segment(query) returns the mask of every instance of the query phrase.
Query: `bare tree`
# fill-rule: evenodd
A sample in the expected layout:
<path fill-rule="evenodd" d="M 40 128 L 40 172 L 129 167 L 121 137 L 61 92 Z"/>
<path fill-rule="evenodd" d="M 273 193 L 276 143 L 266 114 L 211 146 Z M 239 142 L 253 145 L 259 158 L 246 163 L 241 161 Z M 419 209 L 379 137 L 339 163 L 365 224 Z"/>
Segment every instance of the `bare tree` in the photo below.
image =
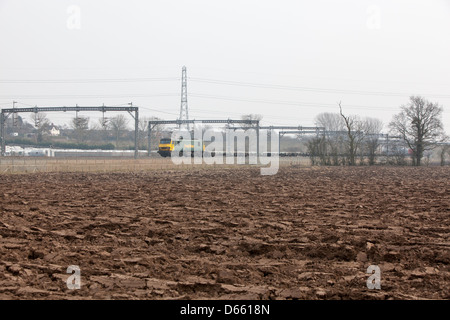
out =
<path fill-rule="evenodd" d="M 402 111 L 393 117 L 393 119 L 389 125 L 391 130 L 396 134 L 401 136 L 405 143 L 412 152 L 413 165 L 420 166 L 425 151 L 433 149 L 437 143 L 444 139 L 443 125 L 441 118 L 443 110 L 437 103 L 433 103 L 419 96 L 411 96 L 408 104 L 401 107 Z"/>
<path fill-rule="evenodd" d="M 343 136 L 340 132 L 344 130 L 345 124 L 340 114 L 336 113 L 322 113 L 316 116 L 315 121 L 316 126 L 324 128 L 325 132 L 325 141 L 324 141 L 326 145 L 319 149 L 326 153 L 321 157 L 325 164 L 339 165 L 339 154 L 343 152 Z"/>
<path fill-rule="evenodd" d="M 87 117 L 76 117 L 72 119 L 72 121 L 71 125 L 75 132 L 75 136 L 77 141 L 79 142 L 83 142 L 85 141 L 87 136 L 87 132 L 89 128 L 89 118 Z"/>
<path fill-rule="evenodd" d="M 34 124 L 37 134 L 36 138 L 36 142 L 41 142 L 43 139 L 43 132 L 49 129 L 50 125 L 50 121 L 48 119 L 46 114 L 44 113 L 32 113 L 31 118 Z"/>
<path fill-rule="evenodd" d="M 110 126 L 116 138 L 116 148 L 120 147 L 119 146 L 119 140 L 121 135 L 127 128 L 128 120 L 124 115 L 120 114 L 110 119 Z"/>
<path fill-rule="evenodd" d="M 139 117 L 138 130 L 138 144 L 139 148 L 145 148 L 147 147 L 146 144 L 148 128 L 148 124 L 149 118 L 147 117 L 141 117 L 140 119 Z"/>
<path fill-rule="evenodd" d="M 103 130 L 107 130 L 110 129 L 110 119 L 108 118 L 103 118 L 105 117 L 98 119 L 98 123 L 99 127 Z"/>
<path fill-rule="evenodd" d="M 356 165 L 356 157 L 358 149 L 359 148 L 364 137 L 363 126 L 363 122 L 356 116 L 345 116 L 342 111 L 341 102 L 339 103 L 340 113 L 344 121 L 347 133 L 348 140 L 347 145 L 348 165 Z"/>
<path fill-rule="evenodd" d="M 16 113 L 13 113 L 11 117 L 6 119 L 6 126 L 10 128 L 16 128 L 20 129 L 24 124 L 24 122 L 23 118 Z"/>
<path fill-rule="evenodd" d="M 251 121 L 256 120 L 261 121 L 263 117 L 261 114 L 247 114 L 240 117 L 242 118 L 240 119 L 245 120 Z M 244 123 L 240 125 L 245 128 L 251 128 L 256 127 L 256 124 Z"/>
<path fill-rule="evenodd" d="M 375 163 L 376 152 L 380 144 L 380 134 L 383 127 L 382 121 L 376 118 L 366 117 L 363 122 L 363 126 L 366 136 L 364 142 L 364 146 L 367 151 L 369 161 L 369 165 L 374 165 Z"/>
<path fill-rule="evenodd" d="M 448 143 L 443 143 L 441 147 L 440 154 L 439 152 L 440 158 L 440 165 L 443 166 L 445 165 L 445 160 L 446 154 L 449 154 L 450 156 L 450 144 Z M 444 141 L 446 142 L 450 140 L 450 137 L 446 135 L 444 135 L 443 140 Z"/>
<path fill-rule="evenodd" d="M 445 145 L 444 147 L 443 145 L 440 153 L 440 165 L 443 166 L 445 165 L 445 160 L 446 154 L 450 154 L 450 147 L 449 145 Z"/>
<path fill-rule="evenodd" d="M 345 124 L 341 116 L 337 113 L 333 113 L 325 112 L 326 113 L 321 113 L 316 116 L 315 119 L 315 124 L 320 127 L 325 127 L 323 128 L 327 131 L 339 131 L 344 130 Z"/>
<path fill-rule="evenodd" d="M 315 165 L 319 164 L 324 165 L 329 164 L 326 162 L 325 155 L 326 153 L 324 149 L 326 148 L 326 140 L 324 135 L 320 134 L 319 134 L 314 137 L 310 138 L 306 143 L 307 152 L 309 156 L 311 161 L 311 165 Z"/>
<path fill-rule="evenodd" d="M 112 129 L 111 128 L 110 119 L 108 118 L 103 117 L 98 120 L 98 130 L 101 130 L 101 137 L 106 141 L 108 137 L 108 130 Z"/>
<path fill-rule="evenodd" d="M 139 120 L 139 143 L 144 149 L 148 148 L 148 121 L 154 121 L 161 120 L 160 118 L 152 116 L 154 117 L 144 117 Z M 151 136 L 152 148 L 157 148 L 160 140 L 163 136 L 163 134 L 165 127 L 162 123 L 157 125 L 153 125 L 151 129 Z"/>

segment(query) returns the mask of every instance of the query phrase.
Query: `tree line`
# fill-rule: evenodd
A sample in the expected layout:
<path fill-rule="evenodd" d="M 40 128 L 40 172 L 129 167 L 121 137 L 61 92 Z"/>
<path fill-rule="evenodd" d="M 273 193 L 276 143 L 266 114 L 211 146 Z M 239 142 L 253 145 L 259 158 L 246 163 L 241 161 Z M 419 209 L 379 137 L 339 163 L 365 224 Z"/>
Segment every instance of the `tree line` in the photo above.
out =
<path fill-rule="evenodd" d="M 21 117 L 17 116 L 8 119 L 6 125 L 8 135 L 15 132 L 20 133 L 20 137 L 8 138 L 9 141 L 17 144 L 43 146 L 47 146 L 71 148 L 90 149 L 94 148 L 109 149 L 114 148 L 119 149 L 133 148 L 134 142 L 134 130 L 130 130 L 130 119 L 124 115 L 120 114 L 110 118 L 101 118 L 95 122 L 91 122 L 89 117 L 81 116 L 77 116 L 71 119 L 69 125 L 59 126 L 53 125 L 45 113 L 41 112 L 32 114 L 29 122 Z M 147 149 L 147 129 L 149 120 L 159 120 L 159 118 L 153 117 L 142 117 L 139 122 L 138 139 L 138 144 L 140 149 Z M 152 129 L 152 140 L 154 144 L 161 138 L 163 127 L 159 126 Z M 61 137 L 50 137 L 50 131 L 53 127 L 58 128 L 61 133 Z M 32 140 L 26 139 L 31 137 Z M 64 139 L 68 141 L 60 141 Z"/>
<path fill-rule="evenodd" d="M 411 96 L 408 102 L 401 107 L 401 111 L 395 115 L 387 126 L 389 130 L 387 134 L 383 134 L 384 123 L 376 118 L 349 115 L 344 112 L 344 106 L 339 102 L 339 112 L 333 113 L 322 113 L 316 116 L 314 125 L 325 128 L 314 136 L 305 140 L 306 152 L 310 158 L 312 165 L 352 165 L 362 164 L 375 165 L 380 156 L 384 156 L 384 163 L 406 165 L 409 158 L 412 165 L 420 166 L 424 158 L 427 162 L 431 151 L 439 147 L 441 164 L 445 164 L 445 159 L 450 153 L 449 139 L 444 132 L 442 120 L 443 108 L 437 103 L 431 102 L 420 96 Z M 79 146 L 102 146 L 109 149 L 113 141 L 116 149 L 131 148 L 134 143 L 134 131 L 130 130 L 129 125 L 130 119 L 122 114 L 109 118 L 102 118 L 92 125 L 88 117 L 77 116 L 71 120 L 70 126 L 63 129 L 70 143 L 75 143 Z M 32 124 L 28 123 L 20 117 L 9 119 L 7 123 L 8 132 L 17 131 L 27 132 L 34 131 L 35 144 L 43 145 L 56 139 L 47 140 L 44 133 L 51 129 L 52 125 L 45 113 L 36 113 L 31 116 Z M 148 120 L 160 120 L 155 117 L 142 117 L 139 122 L 138 141 L 138 149 L 147 149 Z M 152 150 L 157 148 L 159 141 L 165 133 L 163 124 L 152 128 L 151 133 Z M 262 115 L 249 114 L 241 116 L 243 120 L 262 120 Z M 306 138 L 300 135 L 301 140 Z M 104 142 L 110 142 L 107 146 Z"/>
<path fill-rule="evenodd" d="M 412 166 L 421 166 L 424 156 L 429 157 L 433 149 L 440 147 L 441 164 L 445 164 L 445 156 L 449 153 L 448 138 L 445 134 L 442 121 L 443 108 L 437 103 L 431 102 L 420 96 L 411 96 L 408 103 L 402 106 L 400 112 L 394 116 L 388 125 L 389 133 L 382 134 L 383 124 L 380 119 L 367 117 L 363 118 L 357 115 L 346 115 L 340 102 L 339 105 L 339 113 L 322 113 L 315 117 L 315 124 L 319 127 L 323 127 L 324 131 L 311 138 L 305 143 L 312 165 L 350 165 L 365 164 L 374 165 L 378 156 L 384 155 L 387 163 L 403 165 L 407 164 L 407 158 L 411 159 Z"/>

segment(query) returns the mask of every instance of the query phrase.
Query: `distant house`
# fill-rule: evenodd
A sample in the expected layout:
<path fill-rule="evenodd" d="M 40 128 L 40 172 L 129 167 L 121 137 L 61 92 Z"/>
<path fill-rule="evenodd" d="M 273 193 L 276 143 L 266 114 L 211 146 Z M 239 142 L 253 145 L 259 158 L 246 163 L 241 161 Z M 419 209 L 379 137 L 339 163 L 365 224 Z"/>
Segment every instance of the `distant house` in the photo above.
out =
<path fill-rule="evenodd" d="M 60 135 L 60 131 L 61 130 L 57 129 L 54 125 L 50 131 L 50 135 L 53 136 L 58 136 Z"/>

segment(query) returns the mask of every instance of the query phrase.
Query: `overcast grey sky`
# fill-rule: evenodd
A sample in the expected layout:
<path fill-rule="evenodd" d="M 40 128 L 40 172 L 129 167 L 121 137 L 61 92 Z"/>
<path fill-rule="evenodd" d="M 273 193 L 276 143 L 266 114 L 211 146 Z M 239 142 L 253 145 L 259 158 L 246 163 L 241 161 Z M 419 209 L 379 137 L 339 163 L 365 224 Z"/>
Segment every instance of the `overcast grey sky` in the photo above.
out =
<path fill-rule="evenodd" d="M 0 108 L 11 107 L 13 100 L 18 101 L 17 107 L 34 106 L 72 106 L 118 105 L 130 102 L 140 107 L 142 116 L 156 116 L 166 119 L 174 119 L 179 115 L 181 67 L 185 64 L 188 75 L 188 99 L 190 118 L 199 120 L 209 118 L 240 118 L 241 114 L 262 113 L 264 125 L 313 125 L 315 116 L 322 112 L 337 112 L 340 100 L 346 113 L 380 118 L 386 124 L 412 94 L 419 94 L 432 101 L 439 102 L 444 108 L 443 120 L 446 132 L 450 134 L 450 0 L 444 0 L 351 0 L 342 1 L 328 0 L 311 1 L 289 0 L 154 0 L 150 1 L 110 0 L 106 1 L 24 0 L 0 0 Z M 74 114 L 48 114 L 55 124 L 67 123 Z M 92 123 L 101 115 L 89 112 Z"/>

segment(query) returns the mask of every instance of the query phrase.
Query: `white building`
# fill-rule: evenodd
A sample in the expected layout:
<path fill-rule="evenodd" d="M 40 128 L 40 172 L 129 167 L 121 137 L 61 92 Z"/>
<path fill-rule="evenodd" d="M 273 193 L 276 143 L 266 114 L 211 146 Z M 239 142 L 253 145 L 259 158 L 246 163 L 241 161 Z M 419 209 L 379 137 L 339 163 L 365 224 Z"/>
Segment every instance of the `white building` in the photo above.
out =
<path fill-rule="evenodd" d="M 50 135 L 53 136 L 59 136 L 60 134 L 60 130 L 55 127 L 52 127 L 51 131 L 50 129 Z"/>

